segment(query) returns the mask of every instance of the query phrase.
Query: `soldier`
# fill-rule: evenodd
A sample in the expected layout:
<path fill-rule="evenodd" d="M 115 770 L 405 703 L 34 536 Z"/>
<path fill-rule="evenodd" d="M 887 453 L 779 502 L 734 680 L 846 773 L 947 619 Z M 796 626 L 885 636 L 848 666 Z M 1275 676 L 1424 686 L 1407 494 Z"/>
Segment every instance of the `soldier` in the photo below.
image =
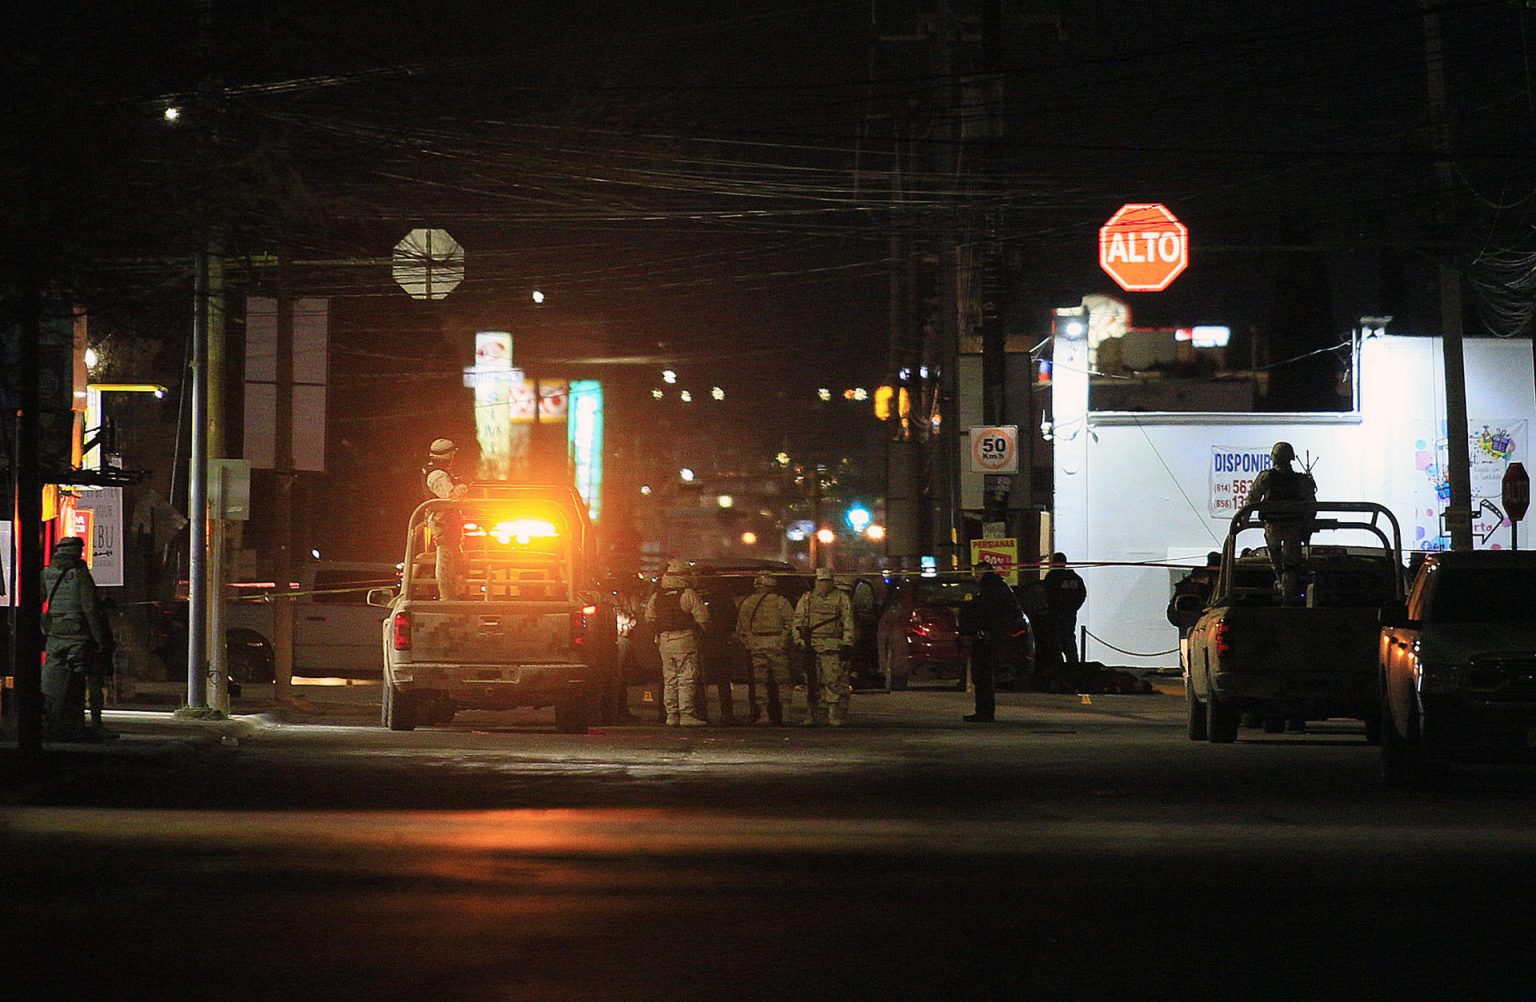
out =
<path fill-rule="evenodd" d="M 114 640 L 93 579 L 83 559 L 84 540 L 76 537 L 64 537 L 55 544 L 49 564 L 42 573 L 48 608 L 43 625 L 46 640 L 42 682 L 46 730 L 55 741 L 99 741 L 103 733 L 83 726 L 87 674 L 101 674 L 102 659 L 110 659 L 114 648 Z"/>
<path fill-rule="evenodd" d="M 849 680 L 849 664 L 854 636 L 854 621 L 851 601 L 846 593 L 837 590 L 831 568 L 818 568 L 813 589 L 801 597 L 794 611 L 794 623 L 800 646 L 813 652 L 821 704 L 827 708 L 827 722 L 834 726 L 846 725 L 851 691 Z M 818 722 L 816 706 L 810 690 L 811 682 L 807 679 L 808 708 L 803 725 L 814 725 Z"/>
<path fill-rule="evenodd" d="M 1316 484 L 1309 470 L 1296 471 L 1290 467 L 1296 456 L 1291 443 L 1280 441 L 1273 446 L 1271 454 L 1272 468 L 1259 472 L 1245 501 L 1245 508 L 1256 508 L 1263 523 L 1266 545 L 1276 577 L 1276 585 L 1284 600 L 1291 601 L 1296 590 L 1295 569 L 1300 557 L 1299 549 L 1310 539 L 1316 508 Z"/>
<path fill-rule="evenodd" d="M 458 599 L 460 594 L 462 518 L 455 508 L 441 507 L 428 514 L 427 520 L 436 548 L 435 578 L 440 600 Z M 465 496 L 469 487 L 450 471 L 458 450 L 454 442 L 441 437 L 431 443 L 428 459 L 421 470 L 427 499 L 457 500 Z"/>
<path fill-rule="evenodd" d="M 645 607 L 645 620 L 654 630 L 662 662 L 663 694 L 667 726 L 705 726 L 707 722 L 698 711 L 697 703 L 699 672 L 697 629 L 702 630 L 709 625 L 709 613 L 706 605 L 688 584 L 686 565 L 681 561 L 671 561 L 661 579 L 659 591 L 652 595 Z"/>
<path fill-rule="evenodd" d="M 750 656 L 749 693 L 753 693 L 750 713 L 752 721 L 778 725 L 784 721 L 793 702 L 793 691 L 790 681 L 788 647 L 793 638 L 794 610 L 788 600 L 774 591 L 774 578 L 768 574 L 759 574 L 754 581 L 754 593 L 743 601 L 738 611 L 736 634 Z M 766 696 L 767 715 L 761 718 L 756 696 L 759 678 Z"/>

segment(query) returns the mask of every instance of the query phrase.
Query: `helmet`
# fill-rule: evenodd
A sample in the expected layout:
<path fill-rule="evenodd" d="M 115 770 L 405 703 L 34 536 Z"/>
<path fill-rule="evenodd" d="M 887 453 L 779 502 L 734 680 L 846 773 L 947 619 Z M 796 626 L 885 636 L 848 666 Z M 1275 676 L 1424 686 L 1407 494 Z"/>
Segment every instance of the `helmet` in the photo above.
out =
<path fill-rule="evenodd" d="M 757 574 L 753 582 L 755 588 L 767 589 L 771 590 L 775 585 L 775 580 L 773 576 L 767 573 Z"/>
<path fill-rule="evenodd" d="M 60 538 L 55 542 L 54 547 L 57 550 L 73 549 L 83 554 L 84 542 L 83 538 L 74 536 L 65 536 Z"/>
<path fill-rule="evenodd" d="M 1296 457 L 1294 449 L 1290 443 L 1282 441 L 1274 444 L 1271 453 L 1272 464 L 1276 466 L 1287 465 L 1293 461 Z"/>
<path fill-rule="evenodd" d="M 438 458 L 444 458 L 456 452 L 458 448 L 453 441 L 445 438 L 440 438 L 431 442 L 430 451 L 431 456 Z"/>
<path fill-rule="evenodd" d="M 835 581 L 834 574 L 831 568 L 824 567 L 816 569 L 815 578 L 816 581 Z"/>

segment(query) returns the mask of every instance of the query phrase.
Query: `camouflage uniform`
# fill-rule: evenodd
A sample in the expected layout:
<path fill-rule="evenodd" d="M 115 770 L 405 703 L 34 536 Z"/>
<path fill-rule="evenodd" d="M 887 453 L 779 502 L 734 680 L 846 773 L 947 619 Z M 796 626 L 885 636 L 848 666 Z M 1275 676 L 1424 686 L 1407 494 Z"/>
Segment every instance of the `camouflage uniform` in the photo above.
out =
<path fill-rule="evenodd" d="M 49 565 L 43 570 L 43 594 L 49 598 L 42 683 L 46 730 L 52 740 L 77 740 L 92 736 L 83 725 L 87 675 L 102 675 L 101 665 L 108 664 L 115 644 L 91 574 L 83 560 L 83 540 L 67 536 L 54 546 Z"/>
<path fill-rule="evenodd" d="M 801 597 L 795 609 L 794 620 L 797 640 L 803 639 L 806 629 L 810 631 L 810 647 L 815 653 L 820 700 L 826 708 L 828 722 L 835 726 L 846 724 L 851 692 L 848 661 L 854 637 L 854 621 L 851 601 L 846 592 L 836 589 L 830 570 L 819 569 L 814 589 Z M 809 725 L 817 721 L 812 708 L 803 722 Z"/>
<path fill-rule="evenodd" d="M 751 692 L 760 684 L 768 710 L 766 723 L 779 723 L 787 718 L 793 699 L 788 650 L 792 637 L 794 610 L 788 600 L 772 590 L 772 576 L 762 575 L 755 580 L 756 592 L 743 601 L 738 611 L 736 634 L 750 656 Z M 750 716 L 755 720 L 760 718 L 755 695 Z"/>
<path fill-rule="evenodd" d="M 698 646 L 695 630 L 706 628 L 710 620 L 707 606 L 688 585 L 685 566 L 673 561 L 661 579 L 661 590 L 651 596 L 646 605 L 645 618 L 655 631 L 662 664 L 663 682 L 663 698 L 669 726 L 698 726 L 706 723 L 696 703 L 699 673 Z"/>

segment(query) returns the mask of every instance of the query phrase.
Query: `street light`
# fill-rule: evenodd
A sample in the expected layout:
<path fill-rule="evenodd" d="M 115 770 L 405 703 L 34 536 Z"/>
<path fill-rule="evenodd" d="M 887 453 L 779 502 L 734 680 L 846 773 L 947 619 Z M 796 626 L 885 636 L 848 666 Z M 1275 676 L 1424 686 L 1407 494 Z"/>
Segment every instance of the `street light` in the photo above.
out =
<path fill-rule="evenodd" d="M 679 469 L 679 477 L 685 482 L 693 482 L 695 478 L 695 471 L 687 467 Z"/>
<path fill-rule="evenodd" d="M 827 528 L 821 528 L 816 533 L 816 537 L 819 542 L 825 545 L 829 545 L 835 541 L 835 535 L 831 529 Z"/>
<path fill-rule="evenodd" d="M 662 378 L 665 383 L 670 384 L 675 384 L 677 381 L 677 373 L 671 369 L 666 369 L 662 371 Z"/>
<path fill-rule="evenodd" d="M 711 388 L 710 394 L 712 398 L 717 401 L 723 401 L 725 398 L 725 392 L 722 387 L 716 386 Z"/>
<path fill-rule="evenodd" d="M 749 530 L 742 532 L 740 540 L 744 545 L 751 546 L 755 545 L 758 540 L 757 534 Z"/>
<path fill-rule="evenodd" d="M 872 524 L 867 527 L 864 534 L 868 540 L 875 542 L 879 542 L 884 540 L 886 536 L 886 530 L 884 526 L 879 524 Z"/>

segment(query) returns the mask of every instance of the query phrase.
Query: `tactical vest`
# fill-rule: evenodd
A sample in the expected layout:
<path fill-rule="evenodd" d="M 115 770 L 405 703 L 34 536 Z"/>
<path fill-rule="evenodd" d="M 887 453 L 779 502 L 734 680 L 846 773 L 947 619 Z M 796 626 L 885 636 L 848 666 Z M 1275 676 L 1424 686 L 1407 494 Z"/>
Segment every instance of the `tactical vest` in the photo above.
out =
<path fill-rule="evenodd" d="M 1287 467 L 1275 467 L 1270 470 L 1269 480 L 1265 493 L 1265 501 L 1300 507 L 1303 503 L 1315 501 L 1316 488 L 1310 474 L 1299 473 Z M 1300 510 L 1286 513 L 1277 512 L 1269 515 L 1270 521 L 1298 520 L 1306 517 L 1306 512 Z"/>
<path fill-rule="evenodd" d="M 654 609 L 656 620 L 656 631 L 661 632 L 674 632 L 690 630 L 694 627 L 696 622 L 693 616 L 681 609 L 681 591 L 668 589 L 657 593 Z"/>

